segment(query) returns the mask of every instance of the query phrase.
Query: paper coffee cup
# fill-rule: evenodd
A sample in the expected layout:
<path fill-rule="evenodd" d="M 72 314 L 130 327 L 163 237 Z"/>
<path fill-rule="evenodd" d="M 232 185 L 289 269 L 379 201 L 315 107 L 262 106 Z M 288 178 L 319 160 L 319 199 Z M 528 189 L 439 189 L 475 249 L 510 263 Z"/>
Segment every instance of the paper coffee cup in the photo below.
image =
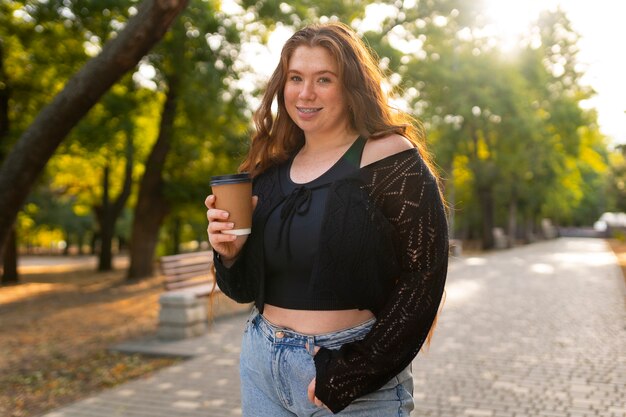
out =
<path fill-rule="evenodd" d="M 242 173 L 240 174 L 235 174 L 215 176 L 211 177 L 211 183 L 212 191 L 216 198 L 215 203 L 216 208 L 227 211 L 231 214 L 227 220 L 234 223 L 234 228 L 230 230 L 222 231 L 226 234 L 237 235 L 246 235 L 251 233 L 252 213 L 252 181 L 248 173 Z"/>

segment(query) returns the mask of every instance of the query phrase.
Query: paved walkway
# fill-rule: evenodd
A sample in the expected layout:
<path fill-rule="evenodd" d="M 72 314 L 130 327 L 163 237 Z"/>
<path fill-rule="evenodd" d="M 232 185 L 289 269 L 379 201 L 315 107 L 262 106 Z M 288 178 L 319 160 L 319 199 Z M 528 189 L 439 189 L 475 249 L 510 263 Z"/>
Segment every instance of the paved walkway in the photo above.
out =
<path fill-rule="evenodd" d="M 625 286 L 614 256 L 602 240 L 566 238 L 527 246 L 483 256 L 455 259 L 451 264 L 445 304 L 433 343 L 428 352 L 422 352 L 414 362 L 415 398 L 416 408 L 412 416 L 462 417 L 466 416 L 521 417 L 584 417 L 589 416 L 626 417 L 626 329 Z M 241 331 L 246 316 L 240 315 L 217 321 L 209 335 L 194 340 L 168 344 L 145 341 L 125 344 L 125 348 L 186 355 L 192 358 L 179 365 L 162 370 L 150 378 L 131 382 L 88 399 L 48 413 L 44 417 L 184 417 L 211 417 L 240 415 L 237 365 Z"/>

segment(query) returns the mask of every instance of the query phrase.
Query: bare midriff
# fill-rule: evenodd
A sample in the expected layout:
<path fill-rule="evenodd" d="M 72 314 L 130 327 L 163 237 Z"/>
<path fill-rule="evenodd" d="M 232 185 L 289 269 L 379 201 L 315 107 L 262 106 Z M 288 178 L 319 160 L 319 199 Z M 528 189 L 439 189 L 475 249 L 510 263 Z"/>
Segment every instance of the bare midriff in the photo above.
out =
<path fill-rule="evenodd" d="M 264 307 L 263 315 L 268 321 L 277 326 L 293 330 L 298 333 L 310 335 L 316 335 L 328 333 L 350 328 L 363 323 L 374 317 L 374 314 L 368 310 L 360 310 L 356 309 L 352 310 L 301 310 L 287 309 L 267 304 Z"/>

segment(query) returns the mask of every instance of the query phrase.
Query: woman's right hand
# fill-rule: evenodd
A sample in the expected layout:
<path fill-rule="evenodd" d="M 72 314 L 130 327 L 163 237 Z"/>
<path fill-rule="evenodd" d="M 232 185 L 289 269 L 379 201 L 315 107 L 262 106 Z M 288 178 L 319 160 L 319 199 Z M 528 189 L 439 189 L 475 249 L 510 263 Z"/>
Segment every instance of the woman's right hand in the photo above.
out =
<path fill-rule="evenodd" d="M 222 233 L 233 228 L 234 224 L 228 221 L 229 213 L 223 210 L 215 208 L 215 195 L 210 195 L 205 199 L 205 204 L 207 208 L 207 217 L 209 224 L 207 230 L 209 242 L 214 250 L 220 254 L 223 263 L 227 266 L 233 263 L 235 259 L 239 254 L 249 235 L 243 235 L 239 236 Z M 252 199 L 253 208 L 255 208 L 258 199 L 255 195 Z"/>

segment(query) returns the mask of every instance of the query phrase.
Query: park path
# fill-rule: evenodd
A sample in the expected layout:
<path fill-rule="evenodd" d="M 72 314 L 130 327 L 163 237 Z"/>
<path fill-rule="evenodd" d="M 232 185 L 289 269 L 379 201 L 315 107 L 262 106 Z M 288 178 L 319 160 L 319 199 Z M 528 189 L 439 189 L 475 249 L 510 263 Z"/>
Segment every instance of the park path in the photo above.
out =
<path fill-rule="evenodd" d="M 412 416 L 463 417 L 539 417 L 626 417 L 626 314 L 624 281 L 614 256 L 603 240 L 564 238 L 473 257 L 463 257 L 452 260 L 446 290 L 446 299 L 432 346 L 419 354 L 413 365 L 416 408 Z M 193 358 L 163 370 L 148 378 L 130 382 L 69 406 L 47 413 L 44 417 L 212 417 L 240 415 L 237 363 L 244 315 L 218 319 L 208 335 L 196 339 L 166 344 L 148 341 L 130 342 L 124 347 L 138 350 L 184 354 Z"/>
<path fill-rule="evenodd" d="M 98 266 L 98 257 L 94 255 L 74 255 L 70 256 L 56 255 L 22 255 L 18 257 L 18 266 L 20 273 L 25 274 L 32 273 L 55 272 L 59 272 L 84 269 L 93 270 Z M 129 264 L 129 259 L 127 255 L 116 255 L 113 259 L 113 265 L 115 269 L 120 269 L 127 268 Z"/>

